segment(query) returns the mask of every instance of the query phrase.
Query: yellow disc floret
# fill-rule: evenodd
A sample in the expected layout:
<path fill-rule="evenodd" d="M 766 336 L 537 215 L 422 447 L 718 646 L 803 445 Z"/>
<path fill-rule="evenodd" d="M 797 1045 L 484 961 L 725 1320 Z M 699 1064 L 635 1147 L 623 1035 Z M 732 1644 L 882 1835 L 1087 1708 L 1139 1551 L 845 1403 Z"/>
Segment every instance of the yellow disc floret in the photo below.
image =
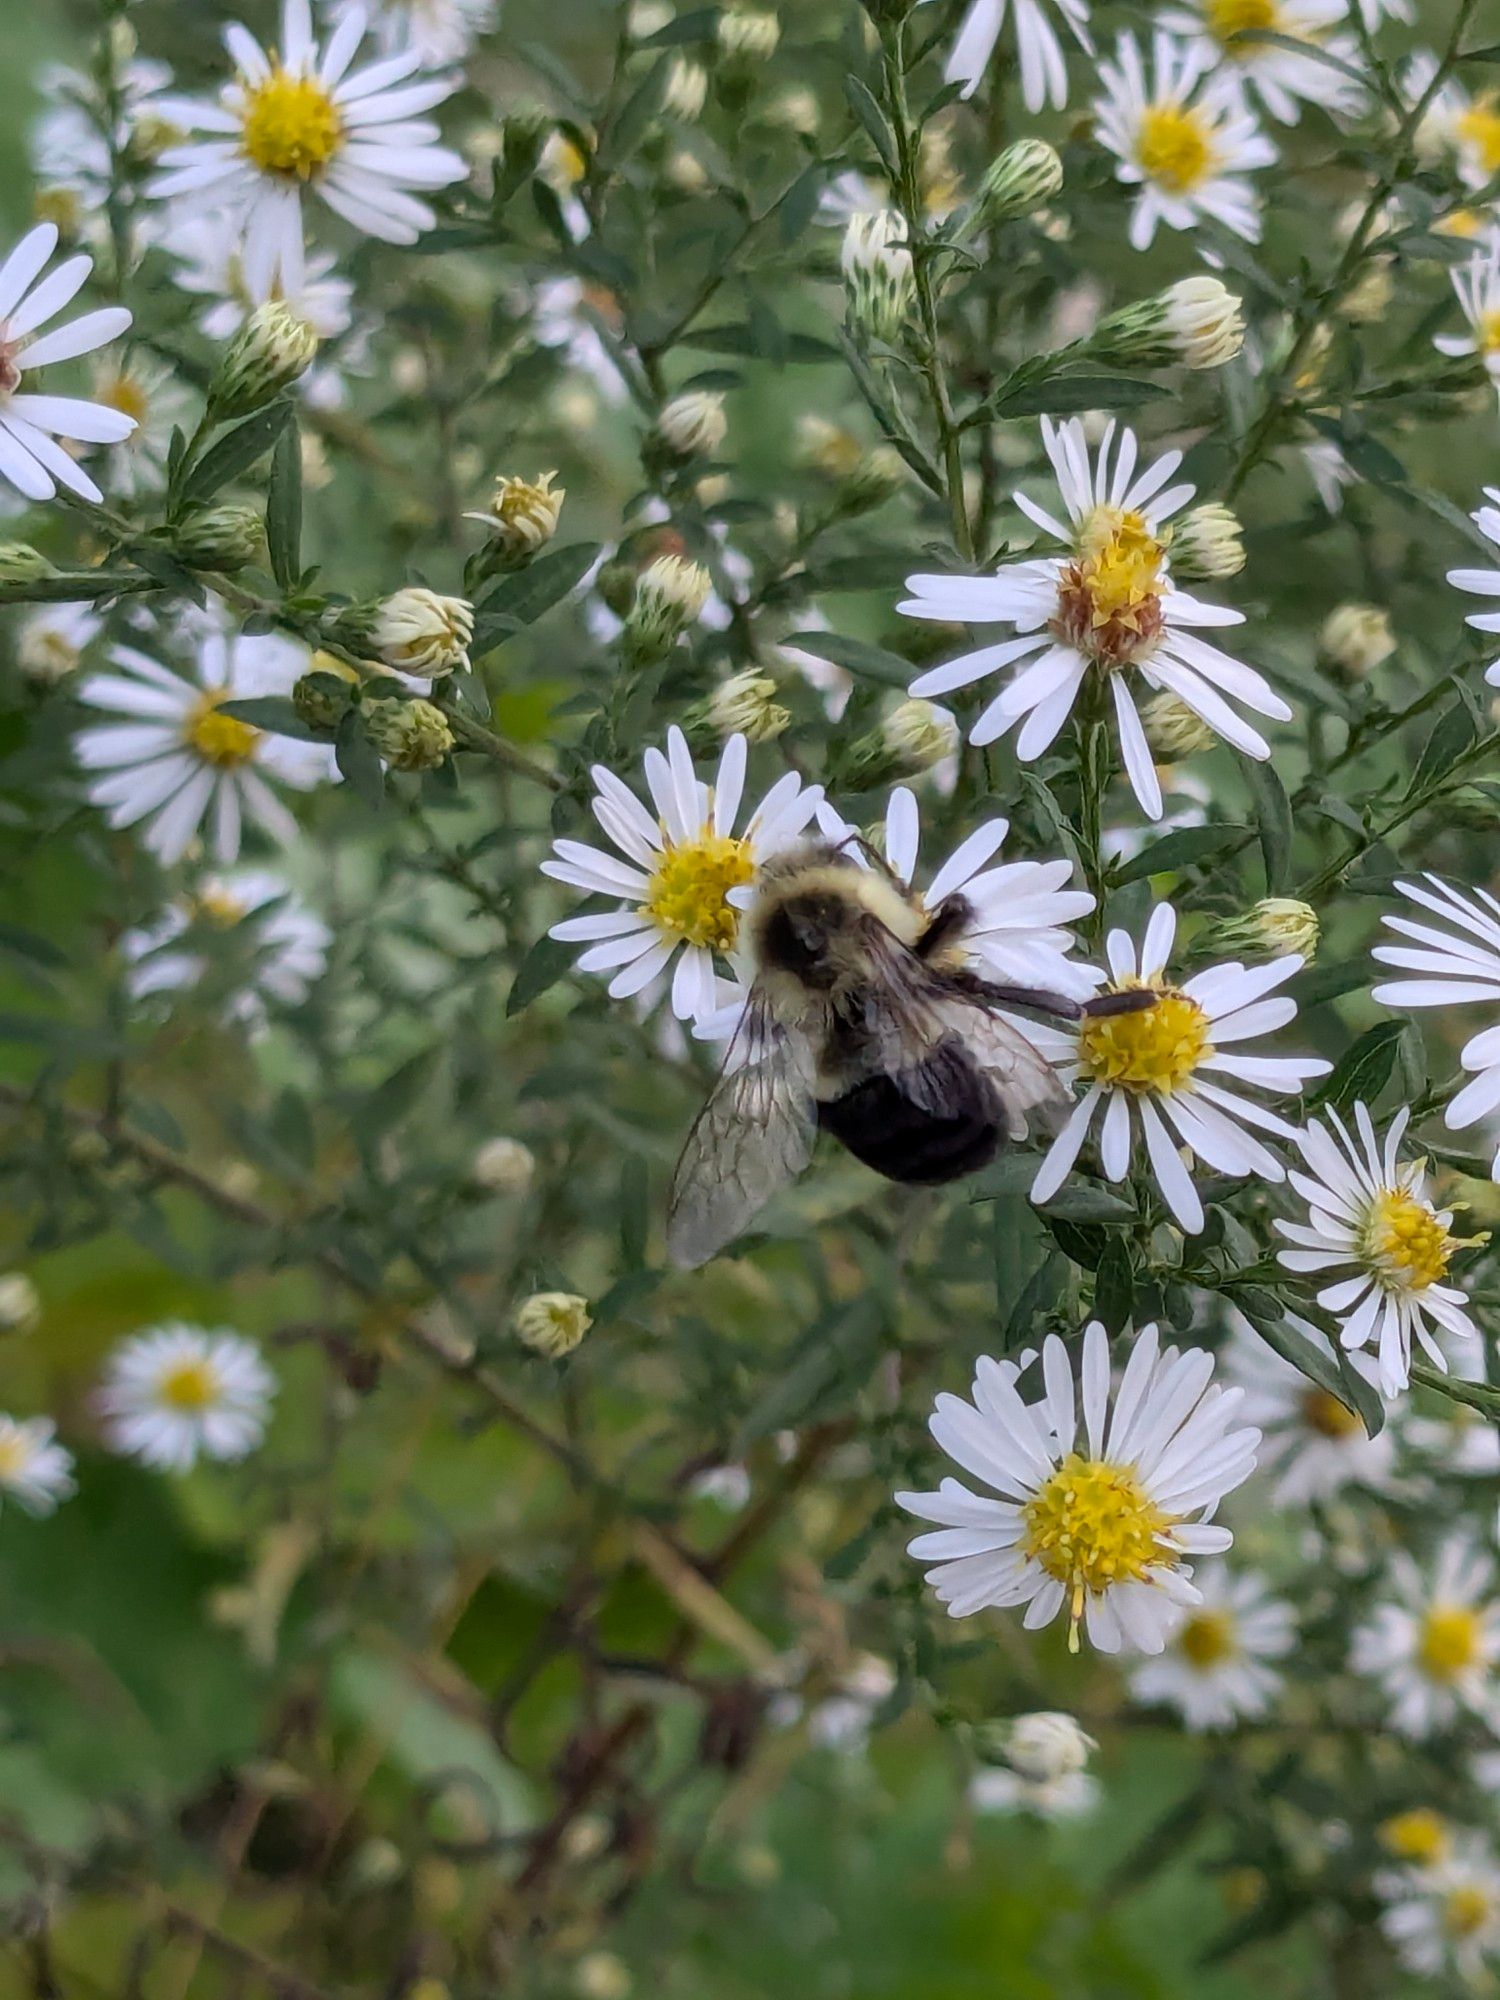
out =
<path fill-rule="evenodd" d="M 697 946 L 728 953 L 738 936 L 739 911 L 728 901 L 729 890 L 747 885 L 754 876 L 754 861 L 747 841 L 719 835 L 706 826 L 697 840 L 666 848 L 651 880 L 645 912 L 664 931 Z"/>
<path fill-rule="evenodd" d="M 1451 1848 L 1451 1839 L 1446 1821 L 1431 1807 L 1416 1807 L 1394 1815 L 1379 1826 L 1378 1833 L 1382 1846 L 1395 1857 L 1427 1867 L 1445 1858 Z"/>
<path fill-rule="evenodd" d="M 1103 665 L 1123 665 L 1153 644 L 1162 630 L 1162 574 L 1166 549 L 1139 514 L 1101 505 L 1078 528 L 1076 560 L 1066 564 L 1059 578 L 1058 614 L 1052 628 L 1071 645 Z"/>
<path fill-rule="evenodd" d="M 1070 1650 L 1078 1650 L 1077 1628 L 1087 1594 L 1101 1595 L 1116 1584 L 1140 1580 L 1152 1568 L 1175 1567 L 1175 1557 L 1157 1540 L 1174 1522 L 1149 1497 L 1132 1468 L 1070 1453 L 1026 1504 L 1022 1512 L 1024 1552 L 1068 1592 L 1070 1600 Z"/>
<path fill-rule="evenodd" d="M 1480 1614 L 1470 1606 L 1432 1604 L 1422 1616 L 1417 1649 L 1417 1661 L 1423 1672 L 1434 1681 L 1449 1683 L 1482 1663 L 1482 1628 Z"/>
<path fill-rule="evenodd" d="M 262 171 L 307 180 L 326 166 L 343 141 L 343 122 L 331 93 L 316 76 L 293 74 L 278 66 L 262 79 L 246 88 L 242 113 L 242 141 L 244 152 Z"/>
<path fill-rule="evenodd" d="M 1227 44 L 1235 35 L 1248 31 L 1276 30 L 1280 28 L 1280 10 L 1276 0 L 1207 0 L 1204 12 L 1205 22 L 1210 31 L 1221 44 Z M 1233 51 L 1237 55 L 1251 53 L 1247 48 Z"/>
<path fill-rule="evenodd" d="M 1476 99 L 1456 120 L 1455 127 L 1460 144 L 1471 151 L 1487 176 L 1500 172 L 1500 107 L 1494 97 L 1487 95 Z"/>
<path fill-rule="evenodd" d="M 231 697 L 228 689 L 204 692 L 185 718 L 182 733 L 184 744 L 205 761 L 223 770 L 246 763 L 253 757 L 262 732 L 252 725 L 221 712 L 222 704 Z"/>
<path fill-rule="evenodd" d="M 1142 116 L 1137 143 L 1137 162 L 1147 175 L 1171 195 L 1191 194 L 1215 171 L 1218 162 L 1211 126 L 1203 114 L 1190 107 L 1164 103 L 1147 107 Z"/>
<path fill-rule="evenodd" d="M 1078 1054 L 1085 1075 L 1104 1086 L 1139 1094 L 1169 1095 L 1186 1083 L 1211 1053 L 1208 1017 L 1194 1000 L 1173 988 L 1159 989 L 1155 1006 L 1133 1013 L 1087 1016 L 1079 1029 Z"/>
<path fill-rule="evenodd" d="M 1474 329 L 1476 344 L 1480 352 L 1486 356 L 1500 352 L 1500 308 L 1492 307 L 1482 312 L 1475 323 Z"/>
<path fill-rule="evenodd" d="M 1237 1656 L 1238 1648 L 1234 1617 L 1227 1609 L 1204 1609 L 1189 1615 L 1177 1634 L 1176 1649 L 1193 1668 L 1205 1672 Z"/>
<path fill-rule="evenodd" d="M 1474 1883 L 1457 1885 L 1447 1893 L 1443 1905 L 1443 1924 L 1449 1936 L 1459 1939 L 1471 1937 L 1489 1922 L 1495 1910 L 1494 1900 L 1484 1888 Z"/>
<path fill-rule="evenodd" d="M 1401 1186 L 1383 1189 L 1370 1204 L 1360 1234 L 1360 1254 L 1391 1290 L 1421 1292 L 1441 1281 L 1459 1243 L 1429 1203 Z"/>
<path fill-rule="evenodd" d="M 1313 1387 L 1302 1393 L 1300 1406 L 1303 1419 L 1307 1427 L 1321 1437 L 1331 1440 L 1339 1440 L 1358 1434 L 1365 1434 L 1362 1420 L 1338 1398 L 1325 1389 Z"/>
<path fill-rule="evenodd" d="M 173 1410 L 196 1413 L 208 1409 L 218 1398 L 221 1389 L 217 1372 L 206 1359 L 190 1358 L 176 1364 L 161 1376 L 158 1393 L 160 1401 Z"/>

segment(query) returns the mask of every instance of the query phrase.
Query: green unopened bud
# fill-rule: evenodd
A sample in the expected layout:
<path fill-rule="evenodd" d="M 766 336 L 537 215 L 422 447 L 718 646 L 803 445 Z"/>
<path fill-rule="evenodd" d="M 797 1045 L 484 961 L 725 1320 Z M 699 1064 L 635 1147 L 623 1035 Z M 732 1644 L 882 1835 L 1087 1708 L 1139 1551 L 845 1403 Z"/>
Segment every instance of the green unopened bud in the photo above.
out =
<path fill-rule="evenodd" d="M 716 31 L 717 45 L 728 57 L 745 61 L 766 61 L 774 54 L 779 44 L 781 32 L 779 19 L 774 11 L 732 5 L 719 16 Z"/>
<path fill-rule="evenodd" d="M 1223 579 L 1237 574 L 1246 564 L 1241 522 L 1230 508 L 1214 501 L 1193 509 L 1171 524 L 1169 550 L 1172 573 L 1178 579 Z"/>
<path fill-rule="evenodd" d="M 891 346 L 899 342 L 908 321 L 915 293 L 915 277 L 912 257 L 907 245 L 907 225 L 901 213 L 890 209 L 851 216 L 846 229 L 841 254 L 850 329 L 864 341 L 877 340 Z"/>
<path fill-rule="evenodd" d="M 314 654 L 311 666 L 293 685 L 291 699 L 299 717 L 308 727 L 321 731 L 334 731 L 351 704 L 359 678 L 350 665 L 321 650 Z"/>
<path fill-rule="evenodd" d="M 363 712 L 371 745 L 392 769 L 405 772 L 420 772 L 438 768 L 451 752 L 455 739 L 446 717 L 433 703 L 419 699 L 411 701 L 379 700 L 365 704 Z"/>
<path fill-rule="evenodd" d="M 1086 344 L 1091 357 L 1149 367 L 1181 364 L 1197 370 L 1222 366 L 1241 352 L 1245 330 L 1240 300 L 1215 277 L 1202 275 L 1180 280 L 1155 297 L 1103 318 Z"/>
<path fill-rule="evenodd" d="M 626 626 L 630 649 L 638 661 L 661 657 L 682 631 L 699 618 L 712 588 L 712 579 L 704 567 L 676 555 L 658 557 L 638 579 Z"/>
<path fill-rule="evenodd" d="M 516 1307 L 512 1322 L 517 1338 L 527 1347 L 552 1359 L 561 1358 L 576 1349 L 593 1323 L 584 1296 L 562 1292 L 544 1292 L 530 1296 Z"/>
<path fill-rule="evenodd" d="M 28 584 L 45 580 L 58 573 L 54 565 L 39 551 L 27 544 L 15 542 L 2 542 L 0 546 L 0 586 L 7 584 Z"/>
<path fill-rule="evenodd" d="M 989 227 L 1030 214 L 1046 205 L 1062 189 L 1064 174 L 1061 160 L 1054 147 L 1043 140 L 1028 137 L 1006 147 L 986 171 L 975 203 L 973 220 L 978 227 Z"/>
<path fill-rule="evenodd" d="M 893 706 L 875 729 L 854 742 L 848 750 L 840 772 L 841 782 L 852 791 L 871 790 L 896 779 L 919 776 L 955 752 L 959 741 L 958 727 L 951 714 L 922 699 L 910 698 Z"/>
<path fill-rule="evenodd" d="M 318 339 L 312 327 L 281 301 L 272 298 L 257 308 L 227 347 L 209 389 L 208 412 L 217 422 L 245 416 L 265 406 L 306 371 L 317 353 Z"/>
<path fill-rule="evenodd" d="M 682 725 L 691 745 L 705 750 L 736 734 L 742 734 L 752 745 L 771 741 L 784 732 L 791 720 L 790 711 L 775 700 L 778 690 L 776 680 L 752 668 L 742 671 L 719 684 L 704 701 L 691 705 L 684 715 Z"/>
<path fill-rule="evenodd" d="M 1348 602 L 1338 606 L 1329 614 L 1320 631 L 1319 644 L 1326 659 L 1349 681 L 1361 681 L 1395 652 L 1396 641 L 1389 617 L 1383 608 L 1369 604 Z"/>
<path fill-rule="evenodd" d="M 1294 953 L 1309 961 L 1315 956 L 1321 933 L 1319 917 L 1309 904 L 1293 898 L 1269 898 L 1259 901 L 1242 914 L 1213 926 L 1203 941 L 1221 954 L 1243 954 L 1264 958 L 1275 958 Z"/>
<path fill-rule="evenodd" d="M 686 392 L 670 400 L 659 413 L 650 442 L 659 458 L 680 461 L 712 455 L 725 440 L 727 425 L 723 394 L 700 390 Z"/>
<path fill-rule="evenodd" d="M 263 531 L 260 513 L 251 506 L 233 503 L 192 511 L 172 533 L 175 551 L 187 566 L 230 574 L 254 560 L 261 546 Z"/>
<path fill-rule="evenodd" d="M 381 601 L 370 634 L 381 662 L 395 670 L 431 680 L 469 666 L 468 645 L 473 635 L 474 609 L 465 599 L 441 595 L 422 587 L 407 587 Z"/>
<path fill-rule="evenodd" d="M 1160 762 L 1174 763 L 1187 756 L 1204 752 L 1214 745 L 1214 734 L 1195 712 L 1177 696 L 1163 690 L 1153 695 L 1145 704 L 1141 712 L 1141 719 L 1153 758 Z"/>
<path fill-rule="evenodd" d="M 530 481 L 510 475 L 499 478 L 489 505 L 483 510 L 466 513 L 465 518 L 480 522 L 488 530 L 492 548 L 508 568 L 520 567 L 533 558 L 556 534 L 566 490 L 552 488 L 556 473 L 548 470 Z"/>

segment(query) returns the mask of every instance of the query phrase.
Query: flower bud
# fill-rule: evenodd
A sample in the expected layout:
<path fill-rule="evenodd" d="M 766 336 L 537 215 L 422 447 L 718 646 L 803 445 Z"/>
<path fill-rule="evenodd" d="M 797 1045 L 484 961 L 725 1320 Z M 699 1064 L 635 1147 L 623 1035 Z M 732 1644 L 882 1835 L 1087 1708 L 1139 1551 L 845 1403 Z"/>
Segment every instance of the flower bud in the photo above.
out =
<path fill-rule="evenodd" d="M 41 1300 L 33 1282 L 23 1272 L 0 1273 L 0 1333 L 16 1333 L 29 1331 L 40 1317 Z"/>
<path fill-rule="evenodd" d="M 1086 343 L 1089 351 L 1096 358 L 1151 367 L 1180 364 L 1199 370 L 1222 366 L 1240 353 L 1244 341 L 1244 324 L 1240 299 L 1217 278 L 1206 274 L 1180 280 L 1155 297 L 1106 316 Z"/>
<path fill-rule="evenodd" d="M 982 1751 L 988 1756 L 1001 1758 L 1025 1779 L 1034 1784 L 1048 1784 L 1083 1771 L 1098 1743 L 1084 1732 L 1074 1717 L 1064 1712 L 1043 1711 L 1021 1715 L 1004 1724 L 991 1724 L 982 1731 Z"/>
<path fill-rule="evenodd" d="M 383 600 L 378 607 L 370 634 L 382 663 L 398 671 L 430 680 L 470 666 L 467 647 L 473 635 L 473 608 L 465 599 L 440 595 L 422 587 L 406 587 Z"/>
<path fill-rule="evenodd" d="M 781 32 L 779 19 L 774 11 L 731 5 L 719 15 L 716 32 L 717 45 L 727 56 L 745 61 L 766 61 L 774 54 L 779 44 Z"/>
<path fill-rule="evenodd" d="M 55 566 L 39 551 L 25 543 L 3 542 L 0 546 L 0 587 L 9 584 L 28 584 L 44 580 L 57 574 Z"/>
<path fill-rule="evenodd" d="M 954 753 L 959 743 L 959 729 L 951 714 L 924 700 L 911 698 L 892 706 L 877 728 L 850 745 L 840 769 L 840 781 L 852 791 L 869 791 L 897 778 L 918 776 Z"/>
<path fill-rule="evenodd" d="M 631 1975 L 622 1960 L 610 1951 L 594 1951 L 581 1958 L 574 1969 L 574 1988 L 579 2000 L 627 2000 L 632 1990 Z"/>
<path fill-rule="evenodd" d="M 906 463 L 893 446 L 881 444 L 862 452 L 848 474 L 838 482 L 835 497 L 836 510 L 841 516 L 852 517 L 871 511 L 893 496 L 906 481 Z"/>
<path fill-rule="evenodd" d="M 743 734 L 752 745 L 771 741 L 784 732 L 792 719 L 788 709 L 776 702 L 777 684 L 774 679 L 751 668 L 738 673 L 718 685 L 701 705 L 701 725 L 713 741 L 720 742 L 735 734 Z M 694 731 L 685 723 L 690 742 Z"/>
<path fill-rule="evenodd" d="M 1274 959 L 1294 953 L 1309 961 L 1315 956 L 1321 933 L 1320 919 L 1308 903 L 1292 898 L 1266 898 L 1241 914 L 1214 925 L 1208 935 L 1217 950 Z"/>
<path fill-rule="evenodd" d="M 765 107 L 762 117 L 771 125 L 808 137 L 816 136 L 821 122 L 821 110 L 816 93 L 806 86 L 793 84 L 778 92 Z"/>
<path fill-rule="evenodd" d="M 485 1142 L 475 1153 L 470 1168 L 470 1179 L 477 1186 L 488 1192 L 513 1197 L 523 1196 L 532 1185 L 536 1164 L 534 1154 L 523 1142 L 507 1136 L 497 1136 Z"/>
<path fill-rule="evenodd" d="M 988 227 L 1031 214 L 1051 200 L 1063 187 L 1063 167 L 1056 149 L 1044 140 L 1027 138 L 1006 147 L 985 172 L 975 203 L 973 221 L 977 227 Z"/>
<path fill-rule="evenodd" d="M 263 407 L 303 374 L 317 354 L 318 338 L 312 328 L 281 301 L 273 298 L 258 306 L 225 350 L 208 392 L 209 415 L 217 422 L 246 416 Z"/>
<path fill-rule="evenodd" d="M 695 122 L 701 115 L 707 98 L 708 76 L 704 66 L 679 53 L 673 59 L 669 68 L 663 99 L 663 108 L 668 114 L 686 122 Z"/>
<path fill-rule="evenodd" d="M 1169 543 L 1170 564 L 1175 579 L 1223 579 L 1237 574 L 1245 565 L 1241 523 L 1231 509 L 1221 503 L 1209 502 L 1189 511 L 1172 524 Z"/>
<path fill-rule="evenodd" d="M 1200 753 L 1212 747 L 1216 739 L 1213 733 L 1195 712 L 1177 696 L 1164 689 L 1150 697 L 1141 710 L 1141 720 L 1153 758 L 1164 763 L 1174 763 L 1186 756 Z"/>
<path fill-rule="evenodd" d="M 1324 656 L 1350 681 L 1362 680 L 1394 653 L 1396 641 L 1387 612 L 1379 606 L 1347 601 L 1336 607 L 1325 620 L 1319 633 L 1319 643 Z"/>
<path fill-rule="evenodd" d="M 515 1308 L 512 1324 L 517 1337 L 525 1346 L 551 1359 L 561 1358 L 576 1349 L 592 1325 L 587 1300 L 580 1295 L 556 1291 L 533 1294 Z"/>
<path fill-rule="evenodd" d="M 313 655 L 310 668 L 297 679 L 291 691 L 291 698 L 299 718 L 311 729 L 334 732 L 350 704 L 360 678 L 349 665 L 328 652 L 320 650 Z"/>
<path fill-rule="evenodd" d="M 713 584 L 707 569 L 680 556 L 668 555 L 656 559 L 637 580 L 634 598 L 626 623 L 630 647 L 637 660 L 660 657 L 684 629 L 699 619 Z"/>
<path fill-rule="evenodd" d="M 915 292 L 914 265 L 907 245 L 907 226 L 903 215 L 892 209 L 852 215 L 846 228 L 841 254 L 849 325 L 860 339 L 894 345 L 899 341 L 909 316 Z"/>
<path fill-rule="evenodd" d="M 710 391 L 687 391 L 669 401 L 658 414 L 651 442 L 665 458 L 681 461 L 712 455 L 723 442 L 727 432 L 727 418 L 724 411 L 722 394 Z"/>
<path fill-rule="evenodd" d="M 231 503 L 192 511 L 173 531 L 174 552 L 189 566 L 221 573 L 232 573 L 254 560 L 261 546 L 263 530 L 260 512 L 248 505 Z"/>
<path fill-rule="evenodd" d="M 405 772 L 420 772 L 439 768 L 453 748 L 455 738 L 443 712 L 427 700 L 375 700 L 364 705 L 363 713 L 369 740 L 377 752 L 392 769 Z"/>
<path fill-rule="evenodd" d="M 635 40 L 644 41 L 660 32 L 674 21 L 675 13 L 671 0 L 632 0 L 628 17 L 628 33 Z"/>
<path fill-rule="evenodd" d="M 488 529 L 492 548 L 505 560 L 507 567 L 519 567 L 536 555 L 556 533 L 566 492 L 552 487 L 556 472 L 548 470 L 532 481 L 509 475 L 500 477 L 486 509 L 468 512 L 464 517 L 481 523 Z"/>

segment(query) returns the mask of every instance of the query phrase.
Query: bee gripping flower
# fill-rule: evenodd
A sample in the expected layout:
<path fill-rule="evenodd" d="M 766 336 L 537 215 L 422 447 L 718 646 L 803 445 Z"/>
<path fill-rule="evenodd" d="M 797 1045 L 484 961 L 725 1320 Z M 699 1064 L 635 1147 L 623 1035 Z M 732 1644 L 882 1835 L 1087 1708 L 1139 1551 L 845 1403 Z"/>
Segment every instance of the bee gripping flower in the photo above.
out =
<path fill-rule="evenodd" d="M 1141 1330 L 1112 1397 L 1108 1338 L 1097 1321 L 1085 1329 L 1078 1377 L 1063 1340 L 1051 1334 L 1028 1367 L 981 1358 L 968 1401 L 940 1394 L 929 1427 L 939 1446 L 998 1499 L 948 1477 L 936 1493 L 897 1493 L 897 1504 L 937 1527 L 909 1544 L 951 1617 L 987 1608 L 1025 1605 L 1025 1626 L 1034 1630 L 1065 1613 L 1074 1650 L 1081 1627 L 1099 1651 L 1161 1652 L 1180 1609 L 1199 1603 L 1190 1560 L 1228 1549 L 1231 1532 L 1204 1519 L 1252 1471 L 1259 1432 L 1236 1422 L 1242 1393 L 1213 1386 L 1213 1357 L 1204 1350 L 1161 1348 L 1155 1327 Z M 1040 1393 L 1025 1401 L 1020 1389 L 1040 1373 Z"/>

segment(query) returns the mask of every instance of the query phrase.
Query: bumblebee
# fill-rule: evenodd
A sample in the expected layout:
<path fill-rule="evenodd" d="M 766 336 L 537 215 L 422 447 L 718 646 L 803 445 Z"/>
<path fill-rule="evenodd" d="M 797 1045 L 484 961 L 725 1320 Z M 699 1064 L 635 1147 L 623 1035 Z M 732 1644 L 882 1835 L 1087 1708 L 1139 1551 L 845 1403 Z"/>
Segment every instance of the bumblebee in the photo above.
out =
<path fill-rule="evenodd" d="M 953 894 L 931 911 L 869 848 L 864 862 L 842 845 L 811 839 L 762 865 L 742 928 L 753 974 L 747 1003 L 717 1083 L 688 1136 L 674 1179 L 668 1225 L 668 1250 L 679 1266 L 697 1267 L 740 1233 L 774 1193 L 805 1168 L 820 1128 L 884 1178 L 908 1185 L 939 1185 L 972 1173 L 992 1160 L 1003 1143 L 1024 1140 L 1032 1126 L 1054 1124 L 1068 1097 L 1054 1070 L 1002 1009 L 1021 1008 L 1067 1019 L 1154 1005 L 1151 991 L 1109 994 L 1083 1004 L 1059 993 L 995 984 L 974 971 L 964 941 L 975 914 L 965 896 Z"/>

